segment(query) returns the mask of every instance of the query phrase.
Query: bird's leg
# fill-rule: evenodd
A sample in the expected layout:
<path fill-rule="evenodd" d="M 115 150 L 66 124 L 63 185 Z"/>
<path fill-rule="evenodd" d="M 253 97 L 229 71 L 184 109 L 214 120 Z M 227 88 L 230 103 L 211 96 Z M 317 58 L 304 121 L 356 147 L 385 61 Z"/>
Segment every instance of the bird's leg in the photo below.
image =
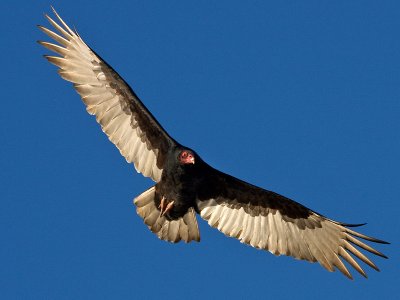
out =
<path fill-rule="evenodd" d="M 165 205 L 165 197 L 162 197 L 162 198 L 158 207 L 159 209 L 160 207 L 161 214 L 163 212 Z"/>
<path fill-rule="evenodd" d="M 174 201 L 170 202 L 166 205 L 166 200 L 163 196 L 160 202 L 159 209 L 160 207 L 160 217 L 164 216 L 167 213 L 171 210 L 174 204 Z"/>
<path fill-rule="evenodd" d="M 162 212 L 161 216 L 163 216 L 167 213 L 173 208 L 174 202 L 175 201 L 170 201 L 172 202 L 168 203 L 164 211 L 165 212 Z"/>

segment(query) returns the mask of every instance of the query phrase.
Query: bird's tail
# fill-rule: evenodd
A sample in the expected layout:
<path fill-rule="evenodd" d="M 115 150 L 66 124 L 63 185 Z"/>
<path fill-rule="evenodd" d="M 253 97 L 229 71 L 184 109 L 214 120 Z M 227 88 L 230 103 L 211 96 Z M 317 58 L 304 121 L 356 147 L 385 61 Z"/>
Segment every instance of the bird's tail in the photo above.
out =
<path fill-rule="evenodd" d="M 134 203 L 136 206 L 138 215 L 142 217 L 145 223 L 153 233 L 155 233 L 160 239 L 175 243 L 182 240 L 186 242 L 195 241 L 200 241 L 200 236 L 197 222 L 194 210 L 193 208 L 189 208 L 188 212 L 181 218 L 174 220 L 168 220 L 165 216 L 161 216 L 160 211 L 157 207 L 154 200 L 155 196 L 155 186 L 147 190 L 134 199 Z"/>

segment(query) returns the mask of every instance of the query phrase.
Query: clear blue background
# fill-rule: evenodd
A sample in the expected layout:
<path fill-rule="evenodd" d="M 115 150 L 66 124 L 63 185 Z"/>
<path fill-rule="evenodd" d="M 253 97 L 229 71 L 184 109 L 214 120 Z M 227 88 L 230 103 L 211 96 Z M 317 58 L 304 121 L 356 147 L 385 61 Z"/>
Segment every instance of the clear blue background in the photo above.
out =
<path fill-rule="evenodd" d="M 2 2 L 0 11 L 1 53 L 0 165 L 1 203 L 0 289 L 2 299 L 23 298 L 75 299 L 204 298 L 335 299 L 393 299 L 398 295 L 399 275 L 399 243 L 400 63 L 400 3 L 396 1 L 317 1 L 213 1 L 54 1 Z M 361 232 L 390 241 L 392 245 L 377 245 L 390 259 L 373 258 L 382 271 L 378 273 L 366 266 L 368 281 L 354 272 L 355 280 L 351 282 L 339 273 L 328 273 L 318 265 L 273 255 L 247 247 L 200 222 L 202 243 L 173 245 L 159 240 L 147 228 L 136 214 L 132 199 L 152 185 L 151 181 L 137 174 L 102 133 L 94 119 L 87 114 L 82 103 L 70 84 L 60 79 L 52 66 L 40 56 L 48 52 L 35 43 L 39 39 L 48 40 L 34 25 L 47 23 L 42 14 L 49 11 L 52 3 L 69 24 L 76 27 L 83 38 L 127 80 L 164 127 L 180 142 L 197 150 L 204 159 L 217 168 L 252 183 L 288 196 L 336 220 L 355 223 L 368 222 Z"/>

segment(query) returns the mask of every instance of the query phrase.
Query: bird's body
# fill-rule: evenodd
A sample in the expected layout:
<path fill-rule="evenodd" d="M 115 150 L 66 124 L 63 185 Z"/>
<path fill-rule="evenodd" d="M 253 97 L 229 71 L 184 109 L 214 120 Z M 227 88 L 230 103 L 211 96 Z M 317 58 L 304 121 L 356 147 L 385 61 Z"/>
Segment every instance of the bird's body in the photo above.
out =
<path fill-rule="evenodd" d="M 355 246 L 381 257 L 385 256 L 367 244 L 361 239 L 378 243 L 387 243 L 359 233 L 349 228 L 360 225 L 346 224 L 331 220 L 299 203 L 276 193 L 255 186 L 212 168 L 195 151 L 181 145 L 170 136 L 147 109 L 127 83 L 62 20 L 54 10 L 59 24 L 46 15 L 48 20 L 58 33 L 41 26 L 39 28 L 58 43 L 38 42 L 60 56 L 45 56 L 49 61 L 60 68 L 58 72 L 62 78 L 73 83 L 75 89 L 80 94 L 88 112 L 95 116 L 103 131 L 116 146 L 129 163 L 133 163 L 137 171 L 154 180 L 155 185 L 134 199 L 134 203 L 137 207 L 137 212 L 143 219 L 146 225 L 161 239 L 172 242 L 201 240 L 196 218 L 196 212 L 212 226 L 224 233 L 256 248 L 263 249 L 277 255 L 287 255 L 312 262 L 318 262 L 329 271 L 339 270 L 348 277 L 353 278 L 342 260 L 346 261 L 362 275 L 367 276 L 352 255 L 378 271 L 378 267 Z"/>
<path fill-rule="evenodd" d="M 179 147 L 179 148 L 173 150 L 171 154 L 169 155 L 160 181 L 155 185 L 156 195 L 156 204 L 159 205 L 160 200 L 164 197 L 169 202 L 175 201 L 173 207 L 166 216 L 172 219 L 177 219 L 183 216 L 187 212 L 190 207 L 194 207 L 196 198 L 196 190 L 204 179 L 203 175 L 199 173 L 193 172 L 197 165 L 191 164 L 180 164 L 177 159 L 179 153 L 185 149 Z"/>

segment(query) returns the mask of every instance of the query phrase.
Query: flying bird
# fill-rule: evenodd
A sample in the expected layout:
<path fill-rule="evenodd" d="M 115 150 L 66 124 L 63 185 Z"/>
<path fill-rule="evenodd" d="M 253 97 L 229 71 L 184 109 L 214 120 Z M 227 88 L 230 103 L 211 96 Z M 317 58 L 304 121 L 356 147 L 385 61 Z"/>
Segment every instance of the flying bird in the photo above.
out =
<path fill-rule="evenodd" d="M 48 61 L 57 66 L 59 75 L 64 79 L 70 82 L 81 97 L 89 114 L 94 115 L 102 130 L 115 145 L 128 163 L 133 163 L 136 170 L 155 181 L 155 185 L 134 199 L 138 214 L 151 231 L 163 240 L 175 243 L 181 241 L 201 241 L 196 214 L 223 233 L 255 248 L 266 250 L 276 255 L 285 255 L 311 262 L 318 262 L 331 273 L 337 269 L 352 280 L 352 276 L 344 262 L 346 262 L 363 276 L 368 277 L 355 257 L 379 272 L 378 268 L 359 248 L 386 259 L 385 255 L 368 245 L 364 240 L 387 245 L 387 242 L 359 233 L 350 228 L 365 224 L 346 224 L 332 220 L 288 198 L 276 193 L 253 185 L 217 170 L 210 166 L 193 150 L 180 144 L 169 135 L 158 122 L 123 78 L 92 49 L 83 40 L 76 31 L 71 29 L 53 9 L 56 18 L 45 16 L 54 29 L 51 30 L 39 25 L 40 29 L 57 43 L 38 41 L 41 45 L 59 55 L 45 56 Z"/>

